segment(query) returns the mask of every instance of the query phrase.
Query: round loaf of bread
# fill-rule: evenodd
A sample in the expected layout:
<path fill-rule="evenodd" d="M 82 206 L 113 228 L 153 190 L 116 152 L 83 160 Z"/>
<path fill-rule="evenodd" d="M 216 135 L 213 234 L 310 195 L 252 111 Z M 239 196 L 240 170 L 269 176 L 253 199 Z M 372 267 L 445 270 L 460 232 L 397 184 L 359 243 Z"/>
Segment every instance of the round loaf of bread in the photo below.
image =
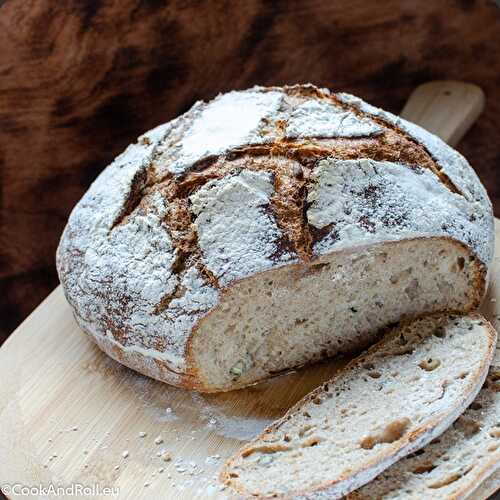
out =
<path fill-rule="evenodd" d="M 403 318 L 441 311 L 466 312 L 478 306 L 486 290 L 488 269 L 493 253 L 493 220 L 491 202 L 473 170 L 460 154 L 421 128 L 346 94 L 336 94 L 308 85 L 279 88 L 256 88 L 224 94 L 207 103 L 198 102 L 185 114 L 144 134 L 100 174 L 70 215 L 57 252 L 57 269 L 67 298 L 82 329 L 111 357 L 142 373 L 174 385 L 209 392 L 237 389 L 311 361 L 355 350 L 373 343 L 381 329 Z"/>

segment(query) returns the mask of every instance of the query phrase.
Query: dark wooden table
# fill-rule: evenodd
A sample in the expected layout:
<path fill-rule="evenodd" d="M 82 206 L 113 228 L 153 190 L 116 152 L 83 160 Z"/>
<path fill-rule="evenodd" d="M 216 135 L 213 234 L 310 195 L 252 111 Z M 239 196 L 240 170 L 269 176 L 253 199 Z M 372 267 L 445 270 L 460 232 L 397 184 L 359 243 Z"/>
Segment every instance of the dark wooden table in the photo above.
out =
<path fill-rule="evenodd" d="M 193 1 L 119 0 L 51 2 L 47 0 L 0 0 L 0 343 L 57 284 L 54 262 L 54 251 L 69 212 L 98 173 L 140 133 L 187 110 L 196 99 L 208 99 L 222 91 L 245 88 L 255 84 L 269 85 L 310 81 L 319 85 L 355 93 L 375 104 L 397 112 L 415 85 L 431 79 L 455 79 L 475 82 L 487 92 L 487 110 L 458 148 L 467 156 L 486 185 L 494 202 L 496 215 L 500 217 L 500 183 L 496 170 L 500 160 L 498 121 L 500 114 L 500 9 L 492 0 L 437 0 L 432 2 L 389 0 L 374 3 L 363 0 L 286 0 Z"/>

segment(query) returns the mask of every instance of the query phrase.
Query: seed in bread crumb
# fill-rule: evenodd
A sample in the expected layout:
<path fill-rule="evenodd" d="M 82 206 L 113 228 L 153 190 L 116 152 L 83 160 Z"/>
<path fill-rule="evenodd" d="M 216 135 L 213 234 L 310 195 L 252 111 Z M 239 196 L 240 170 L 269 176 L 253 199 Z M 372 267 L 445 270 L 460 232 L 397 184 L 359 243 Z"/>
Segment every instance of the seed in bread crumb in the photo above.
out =
<path fill-rule="evenodd" d="M 172 409 L 171 407 L 167 407 L 165 411 L 167 412 L 165 413 L 172 413 Z"/>
<path fill-rule="evenodd" d="M 74 431 L 78 431 L 78 427 L 74 426 L 74 428 L 73 426 L 71 430 Z"/>
<path fill-rule="evenodd" d="M 160 474 L 164 472 L 166 470 L 162 467 L 161 466 L 158 470 L 158 474 L 159 472 Z"/>
<path fill-rule="evenodd" d="M 124 458 L 128 458 L 129 456 L 129 452 L 130 451 L 127 450 L 123 451 L 122 456 Z"/>
<path fill-rule="evenodd" d="M 142 431 L 140 432 L 139 433 L 139 437 L 142 438 L 146 437 L 147 435 L 147 433 Z"/>
<path fill-rule="evenodd" d="M 260 457 L 258 461 L 260 465 L 267 465 L 273 462 L 273 457 L 269 455 L 264 455 Z"/>
<path fill-rule="evenodd" d="M 229 371 L 232 376 L 233 376 L 233 380 L 235 380 L 239 378 L 243 374 L 244 366 L 242 361 L 238 361 Z"/>
<path fill-rule="evenodd" d="M 162 444 L 164 441 L 162 437 L 161 436 L 157 436 L 154 441 L 156 445 Z"/>
<path fill-rule="evenodd" d="M 172 458 L 170 453 L 168 451 L 164 451 L 161 455 L 161 459 L 166 462 L 172 461 L 171 460 Z"/>
<path fill-rule="evenodd" d="M 114 470 L 118 471 L 120 468 L 119 464 L 118 466 L 117 464 L 114 468 Z"/>
<path fill-rule="evenodd" d="M 151 483 L 149 482 L 145 482 L 144 485 L 145 488 L 149 487 Z"/>

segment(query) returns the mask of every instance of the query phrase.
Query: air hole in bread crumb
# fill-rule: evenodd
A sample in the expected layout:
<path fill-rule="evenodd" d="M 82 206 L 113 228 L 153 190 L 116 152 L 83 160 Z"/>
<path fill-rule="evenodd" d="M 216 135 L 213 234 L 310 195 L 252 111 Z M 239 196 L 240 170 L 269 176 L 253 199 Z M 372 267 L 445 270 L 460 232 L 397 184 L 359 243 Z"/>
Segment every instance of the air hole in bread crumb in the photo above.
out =
<path fill-rule="evenodd" d="M 452 475 L 447 477 L 429 484 L 428 485 L 429 488 L 434 489 L 438 489 L 448 485 L 460 479 L 463 476 L 460 474 L 454 474 Z"/>
<path fill-rule="evenodd" d="M 315 396 L 317 397 L 314 397 L 312 401 L 313 401 L 313 403 L 317 405 L 321 405 L 323 401 L 319 396 Z"/>
<path fill-rule="evenodd" d="M 234 478 L 238 478 L 239 476 L 240 475 L 234 472 L 230 472 L 229 475 L 230 477 Z"/>
<path fill-rule="evenodd" d="M 493 428 L 489 433 L 490 436 L 497 439 L 500 438 L 500 428 L 496 427 L 497 428 Z"/>
<path fill-rule="evenodd" d="M 421 474 L 430 472 L 436 468 L 436 465 L 430 464 L 424 464 L 417 466 L 412 472 L 415 474 Z"/>
<path fill-rule="evenodd" d="M 418 450 L 407 456 L 409 457 L 409 458 L 418 456 L 422 455 L 426 453 L 425 449 L 421 449 L 419 450 Z"/>
<path fill-rule="evenodd" d="M 323 269 L 327 269 L 330 267 L 330 263 L 317 263 L 319 264 L 314 264 L 310 266 L 311 271 L 315 272 L 320 271 Z"/>
<path fill-rule="evenodd" d="M 373 363 L 365 363 L 364 365 L 363 363 L 363 368 L 367 370 L 373 370 L 375 367 Z"/>
<path fill-rule="evenodd" d="M 312 436 L 304 441 L 301 446 L 304 447 L 312 447 L 316 446 L 321 442 L 325 439 L 323 439 L 317 436 Z"/>
<path fill-rule="evenodd" d="M 445 338 L 446 336 L 446 335 L 445 331 L 443 327 L 439 327 L 434 330 L 433 335 L 439 338 Z"/>
<path fill-rule="evenodd" d="M 464 269 L 465 261 L 464 257 L 458 257 L 457 260 L 457 265 L 459 270 L 462 271 Z"/>
<path fill-rule="evenodd" d="M 367 374 L 372 378 L 377 379 L 381 377 L 381 373 L 376 371 L 372 371 Z"/>
<path fill-rule="evenodd" d="M 364 449 L 372 449 L 375 445 L 383 443 L 391 443 L 400 439 L 404 434 L 410 424 L 410 420 L 408 418 L 405 418 L 391 422 L 382 431 L 374 435 L 363 438 L 359 445 Z"/>
<path fill-rule="evenodd" d="M 478 402 L 473 402 L 470 406 L 471 409 L 474 410 L 478 410 L 482 409 L 482 405 Z"/>
<path fill-rule="evenodd" d="M 456 378 L 457 379 L 462 379 L 462 380 L 466 378 L 469 374 L 469 372 L 463 372 L 459 374 Z"/>
<path fill-rule="evenodd" d="M 479 432 L 480 430 L 480 426 L 478 423 L 471 419 L 461 416 L 456 423 L 456 427 L 463 432 L 463 433 L 467 438 Z"/>
<path fill-rule="evenodd" d="M 500 371 L 491 371 L 489 375 L 487 381 L 487 386 L 496 392 L 500 392 Z"/>
<path fill-rule="evenodd" d="M 418 363 L 418 366 L 422 369 L 428 371 L 432 371 L 439 367 L 441 363 L 440 360 L 433 358 L 426 358 Z"/>

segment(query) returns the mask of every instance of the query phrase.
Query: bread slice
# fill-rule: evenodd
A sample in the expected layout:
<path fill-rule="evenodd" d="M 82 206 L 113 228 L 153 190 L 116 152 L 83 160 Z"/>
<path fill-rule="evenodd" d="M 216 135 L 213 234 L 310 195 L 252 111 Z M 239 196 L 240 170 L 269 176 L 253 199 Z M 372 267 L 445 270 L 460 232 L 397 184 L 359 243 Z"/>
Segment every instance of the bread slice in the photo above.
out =
<path fill-rule="evenodd" d="M 244 496 L 272 497 L 339 498 L 367 483 L 399 459 L 421 448 L 445 431 L 474 399 L 485 379 L 494 351 L 496 333 L 489 323 L 477 313 L 467 316 L 433 315 L 402 324 L 388 332 L 384 339 L 353 361 L 331 380 L 308 395 L 291 409 L 284 417 L 273 424 L 226 463 L 220 477 L 226 484 Z"/>
<path fill-rule="evenodd" d="M 349 500 L 391 499 L 395 500 L 410 499 L 466 499 L 474 500 L 487 497 L 498 489 L 500 479 L 498 475 L 500 466 L 500 352 L 497 348 L 497 352 L 491 367 L 485 384 L 475 400 L 466 411 L 447 431 L 424 448 L 398 462 L 378 476 L 375 480 L 348 496 Z"/>
<path fill-rule="evenodd" d="M 466 497 L 469 500 L 486 500 L 496 493 L 497 493 L 500 488 L 500 470 L 497 470 L 474 490 L 470 495 Z M 490 500 L 498 500 L 498 496 L 496 496 Z"/>

